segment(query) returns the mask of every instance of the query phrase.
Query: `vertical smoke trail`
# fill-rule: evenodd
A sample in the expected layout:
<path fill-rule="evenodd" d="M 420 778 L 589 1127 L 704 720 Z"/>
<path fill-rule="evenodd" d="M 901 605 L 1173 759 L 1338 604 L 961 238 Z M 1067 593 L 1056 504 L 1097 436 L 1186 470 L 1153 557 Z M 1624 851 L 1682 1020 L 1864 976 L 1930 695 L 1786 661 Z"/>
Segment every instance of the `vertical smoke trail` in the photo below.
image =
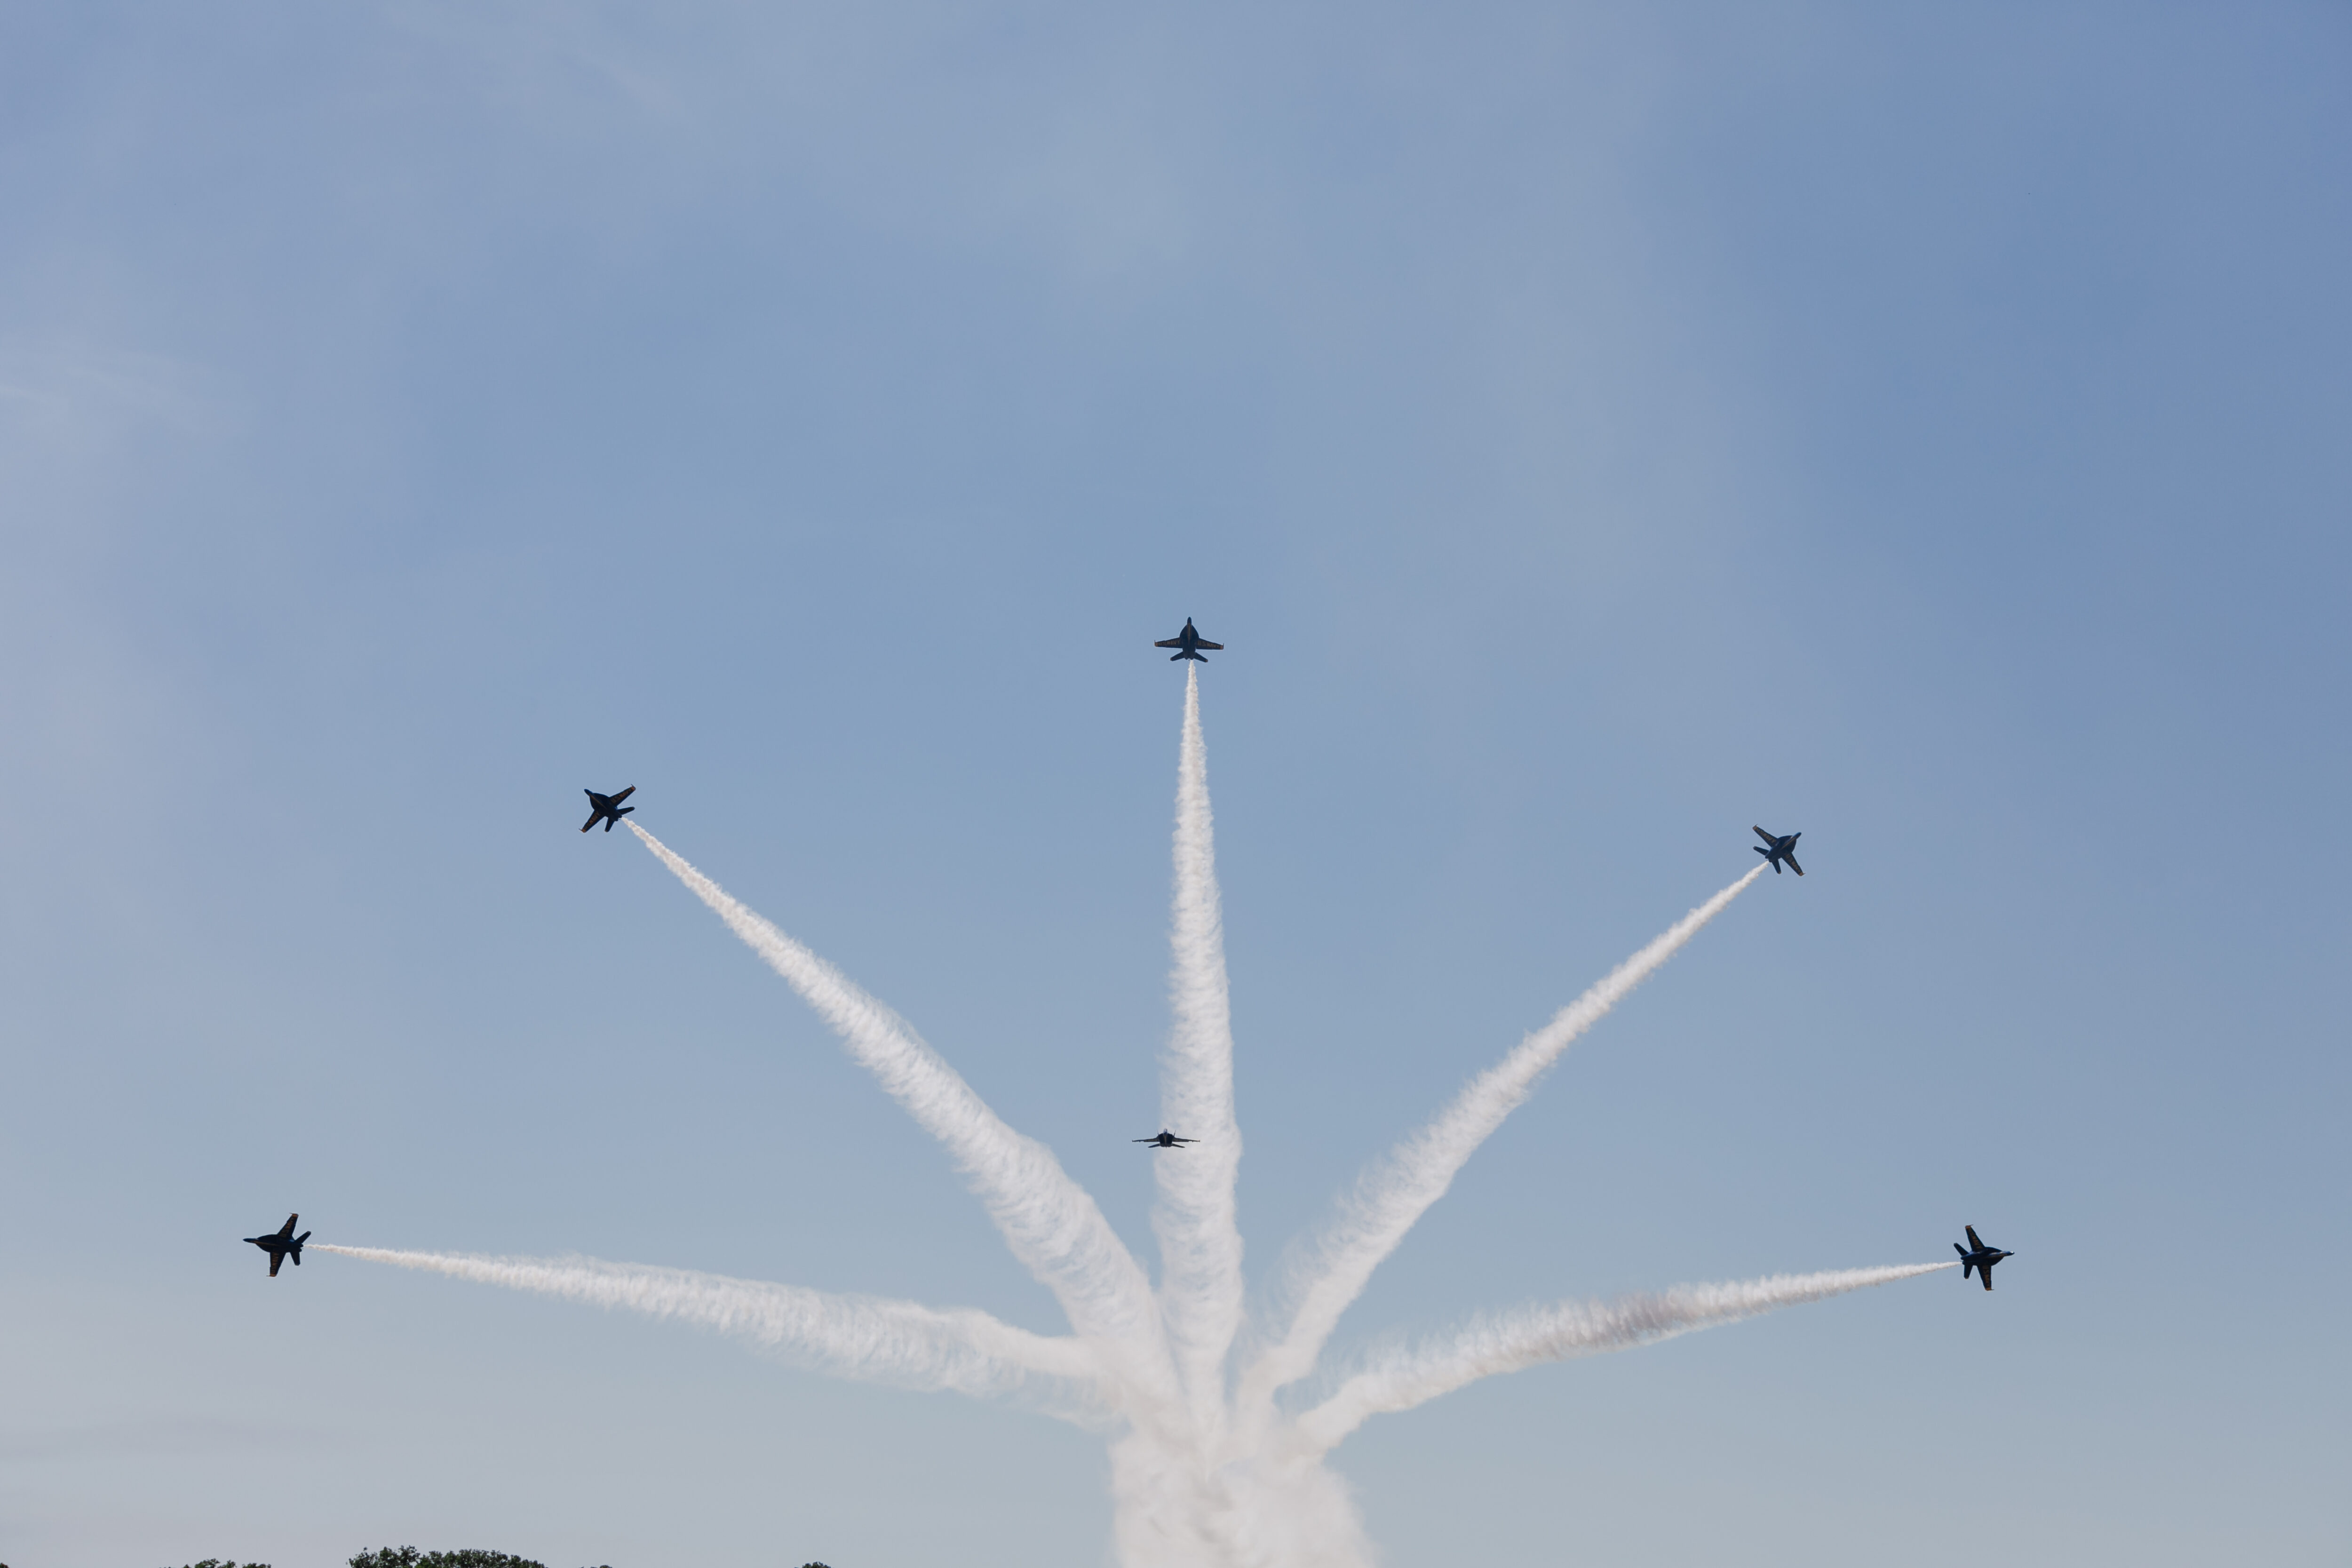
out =
<path fill-rule="evenodd" d="M 1242 1142 L 1234 1113 L 1232 1032 L 1196 665 L 1189 674 L 1181 740 L 1173 852 L 1175 891 L 1171 925 L 1173 1025 L 1162 1065 L 1163 1126 L 1201 1141 L 1185 1149 L 1154 1152 L 1160 1201 L 1153 1220 L 1163 1258 L 1162 1305 L 1197 1429 L 1206 1435 L 1223 1425 L 1225 1359 L 1241 1324 L 1244 1308 L 1243 1244 L 1237 1226 L 1235 1192 Z"/>
<path fill-rule="evenodd" d="M 1542 1363 L 1633 1347 L 1769 1311 L 1956 1267 L 1949 1261 L 1769 1277 L 1749 1281 L 1684 1286 L 1604 1302 L 1573 1301 L 1475 1320 L 1442 1343 L 1393 1352 L 1348 1380 L 1329 1399 L 1297 1418 L 1299 1431 L 1318 1455 L 1335 1446 L 1371 1415 L 1405 1410 L 1485 1377 L 1517 1371 Z"/>
<path fill-rule="evenodd" d="M 1108 1226 L 1094 1200 L 1067 1175 L 1046 1147 L 1013 1131 L 903 1019 L 800 943 L 730 896 L 635 823 L 629 825 L 637 837 L 842 1037 L 855 1058 L 947 1149 L 968 1176 L 1017 1258 L 1056 1295 L 1080 1337 L 1118 1344 L 1138 1389 L 1166 1388 L 1171 1378 L 1157 1310 L 1144 1273 Z"/>
<path fill-rule="evenodd" d="M 1530 1094 L 1538 1078 L 1576 1039 L 1662 965 L 1762 873 L 1760 865 L 1686 915 L 1521 1042 L 1503 1061 L 1471 1081 L 1438 1119 L 1401 1143 L 1360 1184 L 1340 1215 L 1318 1244 L 1297 1287 L 1297 1304 L 1287 1331 L 1245 1373 L 1241 1390 L 1245 1406 L 1262 1409 L 1275 1390 L 1307 1374 L 1346 1308 L 1418 1219 L 1443 1194 L 1477 1146 Z"/>
<path fill-rule="evenodd" d="M 1025 1391 L 1037 1378 L 1062 1384 L 1057 1413 L 1080 1420 L 1092 1408 L 1100 1367 L 1080 1341 L 1037 1336 L 973 1309 L 939 1310 L 903 1300 L 841 1295 L 678 1269 L 617 1264 L 584 1258 L 552 1259 L 491 1258 L 314 1244 L 321 1251 L 686 1321 L 754 1342 L 816 1371 L 915 1389 L 999 1397 Z"/>

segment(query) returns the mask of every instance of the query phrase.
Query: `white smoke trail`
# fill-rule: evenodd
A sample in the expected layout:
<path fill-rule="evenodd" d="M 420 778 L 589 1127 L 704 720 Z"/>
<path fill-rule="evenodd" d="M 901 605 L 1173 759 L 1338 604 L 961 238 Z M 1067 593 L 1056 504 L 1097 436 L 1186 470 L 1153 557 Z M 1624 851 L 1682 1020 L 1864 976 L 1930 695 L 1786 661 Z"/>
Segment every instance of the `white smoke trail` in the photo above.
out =
<path fill-rule="evenodd" d="M 643 828 L 629 823 L 635 835 L 842 1037 L 854 1057 L 948 1150 L 971 1181 L 1018 1259 L 1055 1292 L 1078 1334 L 1127 1362 L 1128 1384 L 1140 1391 L 1170 1389 L 1173 1376 L 1150 1288 L 1143 1271 L 1109 1226 L 1094 1200 L 1067 1175 L 1047 1147 L 1010 1129 L 908 1023 L 828 963 L 732 897 Z"/>
<path fill-rule="evenodd" d="M 1225 1401 L 1225 1361 L 1242 1321 L 1244 1299 L 1242 1239 L 1237 1226 L 1235 1190 L 1243 1143 L 1234 1111 L 1234 1052 L 1197 667 L 1188 672 L 1173 848 L 1175 889 L 1171 925 L 1173 1025 L 1162 1063 L 1163 1126 L 1199 1142 L 1184 1149 L 1154 1152 L 1160 1203 L 1153 1220 L 1163 1257 L 1163 1310 L 1195 1425 L 1205 1439 L 1222 1427 Z"/>
<path fill-rule="evenodd" d="M 750 1341 L 814 1370 L 912 1389 L 956 1392 L 976 1396 L 1022 1396 L 1071 1420 L 1099 1421 L 1108 1411 L 1099 1394 L 1100 1364 L 1082 1341 L 1034 1335 L 974 1309 L 936 1309 L 904 1300 L 843 1295 L 678 1269 L 620 1264 L 583 1258 L 549 1259 L 447 1254 L 314 1244 L 310 1249 L 689 1322 Z"/>
<path fill-rule="evenodd" d="M 1158 1295 L 1096 1205 L 1044 1146 L 1015 1132 L 897 1015 L 631 822 L 631 831 L 841 1035 L 854 1057 L 952 1154 L 1019 1259 L 1061 1300 L 1076 1335 L 1048 1339 L 981 1313 L 588 1259 L 503 1258 L 325 1246 L 314 1249 L 688 1321 L 745 1339 L 815 1370 L 913 1388 L 1012 1397 L 1109 1432 L 1118 1556 L 1126 1568 L 1369 1568 L 1374 1555 L 1344 1480 L 1325 1463 L 1328 1451 L 1375 1413 L 1407 1409 L 1476 1379 L 1564 1357 L 1629 1347 L 1786 1306 L 1954 1266 L 1943 1263 L 1691 1286 L 1607 1302 L 1570 1302 L 1476 1320 L 1444 1340 L 1374 1355 L 1303 1416 L 1281 1409 L 1276 1393 L 1312 1371 L 1335 1325 L 1375 1269 L 1561 1053 L 1754 881 L 1759 867 L 1685 917 L 1466 1086 L 1440 1115 L 1371 1170 L 1295 1274 L 1288 1318 L 1226 1394 L 1245 1308 L 1234 1190 L 1243 1145 L 1234 1115 L 1233 1039 L 1197 669 L 1188 670 L 1174 837 L 1171 1036 L 1161 1066 L 1165 1126 L 1201 1142 L 1155 1154 L 1164 1279 Z"/>
<path fill-rule="evenodd" d="M 1244 1374 L 1242 1405 L 1262 1415 L 1275 1390 L 1307 1374 L 1342 1313 L 1423 1214 L 1438 1199 L 1473 1152 L 1532 1091 L 1538 1079 L 1576 1039 L 1661 966 L 1761 874 L 1760 864 L 1688 914 L 1564 1008 L 1494 1067 L 1471 1081 L 1435 1121 L 1401 1143 L 1361 1183 L 1341 1214 L 1307 1256 L 1291 1289 L 1297 1303 L 1287 1331 Z"/>
<path fill-rule="evenodd" d="M 1954 1261 L 1767 1277 L 1748 1281 L 1691 1285 L 1607 1301 L 1571 1301 L 1476 1319 L 1440 1342 L 1395 1351 L 1348 1379 L 1331 1397 L 1297 1418 L 1297 1430 L 1315 1454 L 1328 1451 L 1371 1415 L 1405 1410 L 1485 1377 L 1567 1358 L 1631 1348 L 1793 1305 L 1949 1268 Z"/>

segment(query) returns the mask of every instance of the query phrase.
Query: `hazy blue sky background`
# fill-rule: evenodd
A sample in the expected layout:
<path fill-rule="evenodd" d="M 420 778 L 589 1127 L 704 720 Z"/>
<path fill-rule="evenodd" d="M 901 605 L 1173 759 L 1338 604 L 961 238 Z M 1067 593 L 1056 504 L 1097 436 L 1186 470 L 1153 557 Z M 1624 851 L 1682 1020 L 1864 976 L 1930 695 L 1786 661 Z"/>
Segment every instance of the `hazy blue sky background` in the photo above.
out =
<path fill-rule="evenodd" d="M 1767 879 L 1583 1046 L 1468 1169 L 1342 1329 L 1349 1342 L 1500 1303 L 1942 1254 L 1966 1221 L 2019 1254 L 1990 1298 L 1946 1274 L 1615 1358 L 1532 1372 L 1372 1426 L 1338 1457 L 1396 1564 L 2344 1563 L 2352 1553 L 2347 1025 L 2347 593 L 2352 591 L 2352 14 L 2340 5 L 108 5 L 0 8 L 0 1556 L 22 1568 L 133 1568 L 220 1552 L 299 1568 L 391 1542 L 498 1546 L 552 1563 L 1033 1567 L 1106 1559 L 1105 1462 L 1093 1438 L 1019 1413 L 818 1380 L 694 1331 L 323 1257 L 273 1284 L 242 1237 L 299 1208 L 322 1240 L 627 1259 L 957 1303 L 1059 1326 L 933 1148 L 776 982 L 625 835 L 580 838 L 581 788 L 638 784 L 641 822 L 898 1006 L 1145 1245 L 1166 918 L 1180 673 L 1145 646 L 1191 616 L 1230 647 L 1203 679 L 1241 1055 L 1244 1226 L 1260 1273 L 1371 1155 L 1606 968 L 1750 864 L 1748 825 L 1803 830 L 1807 879 Z"/>

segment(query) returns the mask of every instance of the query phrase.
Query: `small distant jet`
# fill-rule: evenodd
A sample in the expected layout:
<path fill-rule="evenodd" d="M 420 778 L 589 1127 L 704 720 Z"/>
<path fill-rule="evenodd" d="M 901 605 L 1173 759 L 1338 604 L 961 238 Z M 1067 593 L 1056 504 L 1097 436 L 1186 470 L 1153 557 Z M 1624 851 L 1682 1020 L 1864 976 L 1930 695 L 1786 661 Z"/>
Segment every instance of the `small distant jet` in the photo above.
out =
<path fill-rule="evenodd" d="M 1137 1143 L 1150 1144 L 1159 1148 L 1171 1149 L 1199 1142 L 1195 1139 L 1181 1138 L 1164 1130 L 1153 1137 L 1130 1141 Z"/>
<path fill-rule="evenodd" d="M 1758 847 L 1756 852 L 1763 855 L 1778 875 L 1783 862 L 1801 878 L 1804 874 L 1793 853 L 1794 846 L 1802 834 L 1799 833 L 1778 837 L 1758 826 L 1752 829 L 1769 847 Z"/>
<path fill-rule="evenodd" d="M 1175 637 L 1156 642 L 1154 647 L 1179 648 L 1179 652 L 1171 657 L 1171 662 L 1191 659 L 1206 662 L 1201 649 L 1222 651 L 1223 645 L 1200 637 L 1189 616 L 1182 631 Z"/>
<path fill-rule="evenodd" d="M 593 828 L 600 820 L 604 822 L 606 833 L 624 816 L 634 811 L 635 807 L 623 807 L 618 804 L 633 794 L 635 786 L 630 786 L 610 796 L 584 790 L 592 805 L 592 815 L 581 830 L 583 834 Z"/>
<path fill-rule="evenodd" d="M 1991 1291 L 1990 1270 L 1999 1262 L 2014 1255 L 2009 1251 L 1991 1247 L 1982 1242 L 1970 1225 L 1965 1228 L 1969 1247 L 1964 1250 L 1955 1242 L 1955 1249 L 1962 1258 L 1964 1280 L 1973 1272 L 1980 1278 L 1985 1290 Z"/>
<path fill-rule="evenodd" d="M 268 1236 L 244 1238 L 246 1242 L 262 1248 L 269 1254 L 269 1278 L 277 1278 L 281 1264 L 289 1256 L 298 1267 L 301 1262 L 300 1250 L 311 1233 L 307 1231 L 298 1237 L 292 1234 L 299 1214 L 291 1214 L 279 1232 Z"/>

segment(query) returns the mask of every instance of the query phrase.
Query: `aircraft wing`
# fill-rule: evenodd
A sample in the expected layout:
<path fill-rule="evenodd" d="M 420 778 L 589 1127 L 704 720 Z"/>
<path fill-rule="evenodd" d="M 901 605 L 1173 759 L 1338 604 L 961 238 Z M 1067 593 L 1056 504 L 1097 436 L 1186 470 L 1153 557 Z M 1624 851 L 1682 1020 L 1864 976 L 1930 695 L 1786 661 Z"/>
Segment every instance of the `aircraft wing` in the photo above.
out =
<path fill-rule="evenodd" d="M 1156 641 L 1153 646 L 1157 647 L 1180 647 L 1183 645 L 1181 637 Z"/>
<path fill-rule="evenodd" d="M 1801 877 L 1804 875 L 1801 866 L 1794 859 L 1793 855 L 1784 852 L 1780 858 Z"/>
<path fill-rule="evenodd" d="M 299 1213 L 290 1215 L 288 1220 L 278 1234 L 280 1237 L 290 1237 L 294 1226 L 299 1219 Z"/>
<path fill-rule="evenodd" d="M 1759 826 L 1753 826 L 1752 831 L 1768 844 L 1777 846 L 1778 842 L 1777 838 Z"/>
<path fill-rule="evenodd" d="M 592 829 L 604 814 L 601 809 L 593 813 L 591 816 L 580 831 L 584 834 Z"/>
<path fill-rule="evenodd" d="M 1204 649 L 1223 651 L 1224 645 L 1210 641 L 1204 638 L 1196 638 L 1195 647 Z"/>
<path fill-rule="evenodd" d="M 610 804 L 616 805 L 625 800 L 634 794 L 635 786 L 628 786 L 612 796 Z"/>
<path fill-rule="evenodd" d="M 1983 1284 L 1983 1289 L 1990 1293 L 1993 1288 L 1990 1281 L 1990 1268 L 1979 1268 L 1979 1273 Z"/>
<path fill-rule="evenodd" d="M 270 1264 L 268 1273 L 269 1278 L 276 1279 L 278 1274 L 279 1268 L 284 1254 L 273 1251 L 270 1255 Z"/>

